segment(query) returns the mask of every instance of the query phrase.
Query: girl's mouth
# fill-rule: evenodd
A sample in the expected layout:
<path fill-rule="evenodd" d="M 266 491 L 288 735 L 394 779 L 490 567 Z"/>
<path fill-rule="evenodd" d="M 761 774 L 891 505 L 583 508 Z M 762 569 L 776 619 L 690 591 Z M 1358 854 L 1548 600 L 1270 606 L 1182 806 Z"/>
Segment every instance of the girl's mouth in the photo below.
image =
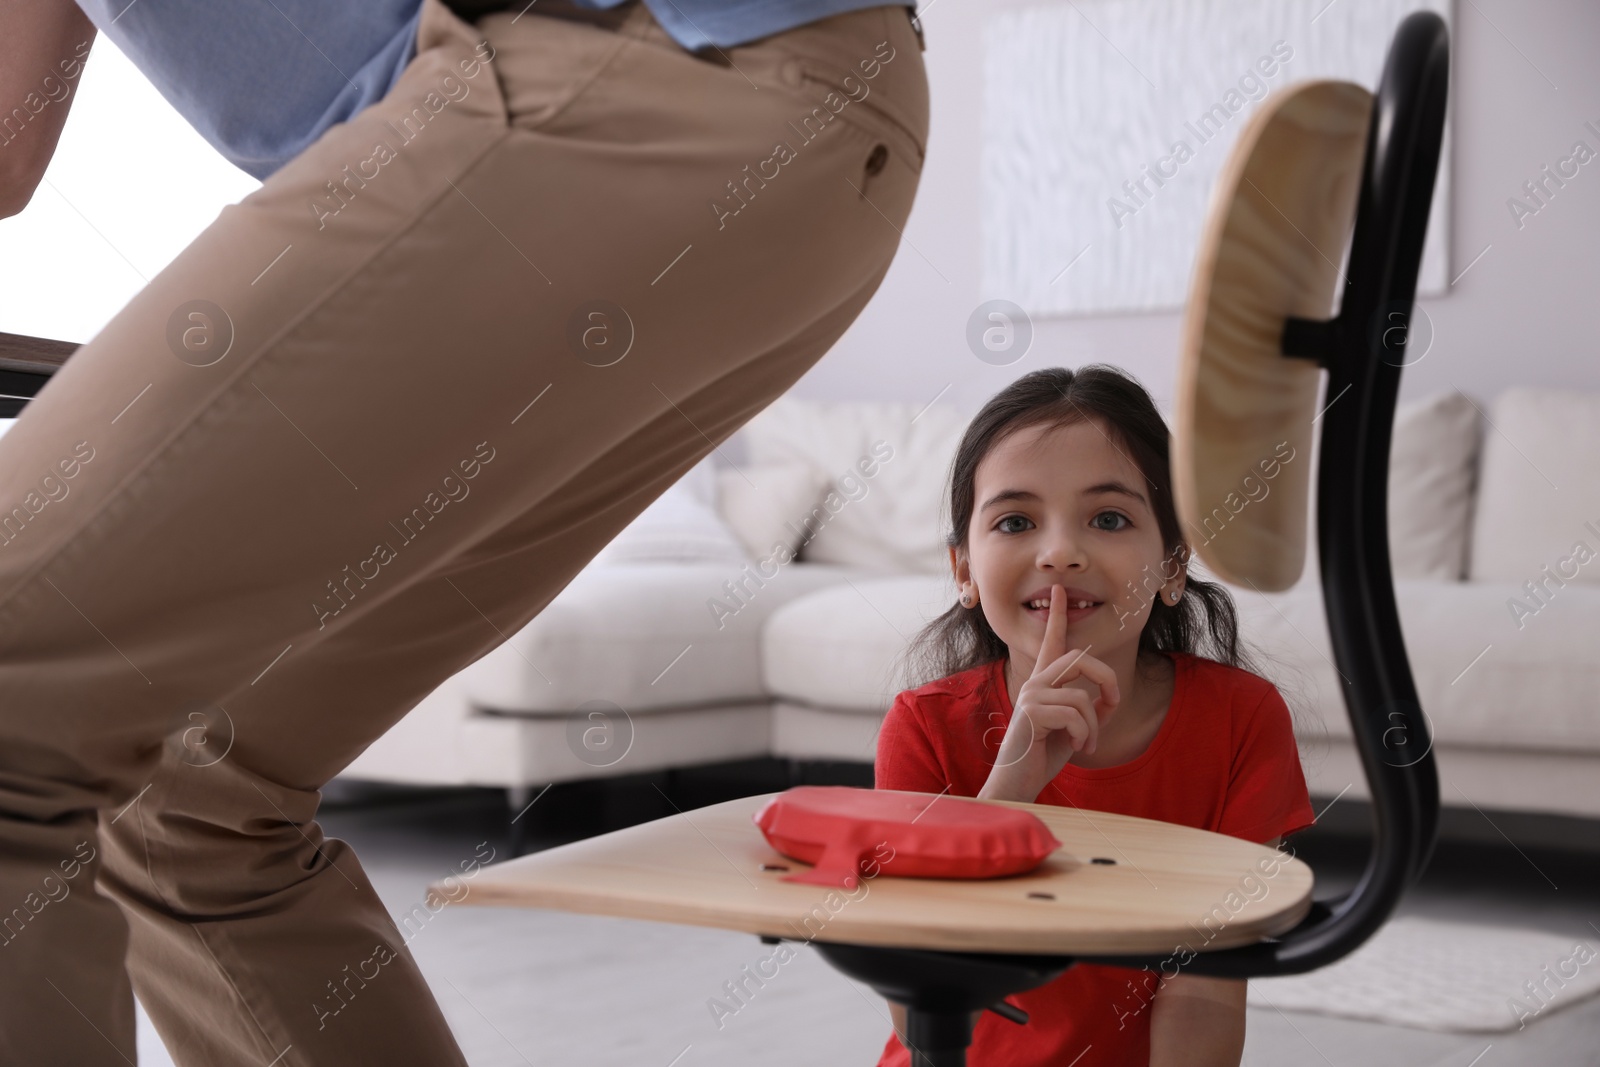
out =
<path fill-rule="evenodd" d="M 1066 621 L 1070 624 L 1086 617 L 1100 606 L 1102 602 L 1071 599 L 1067 602 Z M 1024 603 L 1024 609 L 1028 614 L 1044 623 L 1048 623 L 1049 611 L 1049 599 L 1044 599 Z"/>

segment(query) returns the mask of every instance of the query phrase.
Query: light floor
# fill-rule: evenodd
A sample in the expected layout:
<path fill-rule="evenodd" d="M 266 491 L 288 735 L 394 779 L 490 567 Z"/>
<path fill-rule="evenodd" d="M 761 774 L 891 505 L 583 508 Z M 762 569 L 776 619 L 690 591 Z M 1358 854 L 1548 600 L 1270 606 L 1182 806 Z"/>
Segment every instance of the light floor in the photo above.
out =
<path fill-rule="evenodd" d="M 716 930 L 516 909 L 449 906 L 408 942 L 473 1067 L 818 1067 L 873 1067 L 891 1029 L 884 1002 L 868 988 L 842 976 L 805 945 L 736 1015 L 717 1021 L 707 1005 L 739 971 L 773 951 L 753 936 Z M 1480 1036 L 1438 1033 L 1299 1013 L 1250 1010 L 1244 1065 L 1321 1067 L 1496 1067 L 1531 1063 L 1547 1067 L 1600 1067 L 1600 997 L 1541 1018 L 1521 1032 Z M 1500 817 L 1477 835 L 1500 843 L 1445 842 L 1421 884 L 1403 901 L 1398 914 L 1541 928 L 1594 943 L 1600 923 L 1600 851 L 1574 853 L 1538 847 Z M 388 791 L 324 807 L 323 824 L 329 834 L 352 842 L 392 914 L 404 913 L 423 900 L 423 887 L 473 856 L 478 842 L 488 839 L 505 855 L 504 810 L 496 793 L 485 791 Z M 576 786 L 552 789 L 526 817 L 536 832 L 536 847 L 671 812 L 647 779 L 618 787 Z M 1299 852 L 1318 872 L 1320 897 L 1353 883 L 1365 855 L 1360 841 L 1318 829 L 1295 839 Z M 685 807 L 784 787 L 785 781 L 743 777 L 731 781 L 679 779 L 677 798 Z M 161 1067 L 172 1062 L 142 1016 L 140 1064 Z"/>

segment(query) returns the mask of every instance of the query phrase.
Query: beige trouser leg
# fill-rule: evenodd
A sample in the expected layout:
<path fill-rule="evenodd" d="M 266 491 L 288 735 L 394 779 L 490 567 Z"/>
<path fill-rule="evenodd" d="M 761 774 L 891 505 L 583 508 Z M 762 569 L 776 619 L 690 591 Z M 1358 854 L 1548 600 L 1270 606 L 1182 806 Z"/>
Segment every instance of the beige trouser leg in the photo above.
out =
<path fill-rule="evenodd" d="M 315 824 L 318 789 L 430 690 L 526 624 L 640 509 L 813 366 L 871 297 L 893 256 L 918 183 L 928 107 L 920 50 L 903 7 L 869 8 L 726 51 L 730 66 L 685 54 L 639 6 L 620 31 L 506 11 L 469 26 L 428 0 L 416 59 L 391 95 L 329 134 L 218 219 L 63 368 L 0 444 L 0 1062 L 92 1067 L 134 1060 L 129 973 L 180 1064 L 463 1063 L 443 1016 L 352 853 Z M 857 72 L 828 99 L 830 79 Z"/>

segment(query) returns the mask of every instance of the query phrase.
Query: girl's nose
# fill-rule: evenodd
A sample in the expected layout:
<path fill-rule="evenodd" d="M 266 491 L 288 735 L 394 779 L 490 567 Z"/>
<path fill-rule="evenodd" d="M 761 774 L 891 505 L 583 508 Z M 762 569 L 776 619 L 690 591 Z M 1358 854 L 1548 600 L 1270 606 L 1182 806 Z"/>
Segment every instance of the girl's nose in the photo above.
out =
<path fill-rule="evenodd" d="M 1088 560 L 1083 540 L 1068 531 L 1056 531 L 1046 536 L 1041 543 L 1038 561 L 1042 569 L 1046 564 L 1059 570 L 1075 566 L 1080 568 L 1086 565 Z"/>

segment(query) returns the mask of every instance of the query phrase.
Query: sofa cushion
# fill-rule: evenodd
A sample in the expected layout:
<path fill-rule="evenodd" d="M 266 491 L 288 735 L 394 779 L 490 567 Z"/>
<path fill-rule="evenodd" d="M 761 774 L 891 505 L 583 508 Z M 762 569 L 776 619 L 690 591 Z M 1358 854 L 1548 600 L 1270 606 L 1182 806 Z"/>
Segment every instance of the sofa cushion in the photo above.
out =
<path fill-rule="evenodd" d="M 1406 652 L 1420 702 L 1439 744 L 1504 749 L 1600 752 L 1600 664 L 1591 653 L 1595 634 L 1600 632 L 1600 589 L 1571 584 L 1534 613 L 1514 606 L 1527 599 L 1520 584 L 1396 580 L 1395 589 Z M 1241 633 L 1262 656 L 1266 676 L 1279 687 L 1294 714 L 1297 736 L 1307 740 L 1351 736 L 1341 677 L 1334 666 L 1320 585 L 1307 582 L 1284 593 L 1266 594 L 1230 586 L 1239 608 Z"/>
<path fill-rule="evenodd" d="M 463 671 L 466 694 L 476 706 L 509 713 L 565 715 L 588 700 L 605 698 L 632 713 L 668 708 L 766 699 L 761 683 L 759 642 L 763 622 L 793 598 L 864 574 L 847 568 L 795 562 L 786 564 L 661 563 L 587 567 L 518 633 Z"/>
<path fill-rule="evenodd" d="M 765 559 L 781 546 L 780 556 L 796 554 L 806 532 L 802 524 L 824 492 L 828 481 L 810 464 L 796 460 L 782 463 L 745 464 L 717 471 L 717 509 L 723 520 L 739 539 L 752 560 Z"/>
<path fill-rule="evenodd" d="M 942 573 L 949 567 L 942 523 L 951 464 L 969 419 L 938 403 L 921 411 L 916 405 L 862 402 L 824 404 L 783 397 L 741 429 L 753 464 L 804 463 L 835 490 L 831 499 L 819 502 L 809 527 L 815 534 L 801 550 L 801 559 L 873 567 L 892 572 Z M 1396 405 L 1387 492 L 1392 569 L 1396 578 L 1462 579 L 1465 572 L 1480 435 L 1478 407 L 1459 391 L 1449 390 Z M 879 463 L 873 477 L 849 477 L 855 465 L 877 442 L 880 452 L 892 450 L 892 459 Z M 1314 532 L 1305 571 L 1317 569 Z M 1315 531 L 1315 493 L 1313 489 L 1307 530 Z"/>
<path fill-rule="evenodd" d="M 761 646 L 761 668 L 764 687 L 775 698 L 836 710 L 881 716 L 900 690 L 912 687 L 900 676 L 900 655 L 923 626 L 955 604 L 957 593 L 948 570 L 942 575 L 911 575 L 871 578 L 856 577 L 795 599 L 778 608 L 767 621 Z"/>
<path fill-rule="evenodd" d="M 1470 574 L 1473 580 L 1540 583 L 1558 598 L 1565 582 L 1600 584 L 1600 430 L 1600 392 L 1518 387 L 1498 396 L 1489 415 L 1491 426 L 1485 437 L 1478 501 L 1473 527 Z"/>
<path fill-rule="evenodd" d="M 716 509 L 716 478 L 712 455 L 708 455 L 651 503 L 590 561 L 593 566 L 667 561 L 720 563 L 736 569 L 751 558 Z"/>
<path fill-rule="evenodd" d="M 645 773 L 670 768 L 762 757 L 771 751 L 771 714 L 767 701 L 677 709 L 669 714 L 630 714 L 597 728 L 587 714 L 575 724 L 572 716 L 534 716 L 476 712 L 461 719 L 457 745 L 464 781 L 482 785 L 538 784 Z M 606 729 L 600 745 L 590 745 L 588 730 Z"/>
<path fill-rule="evenodd" d="M 1457 582 L 1466 575 L 1481 439 L 1481 416 L 1475 402 L 1455 389 L 1397 404 L 1392 431 L 1386 501 L 1392 576 L 1396 579 L 1427 578 Z M 1306 561 L 1298 583 L 1320 580 L 1316 476 L 1321 460 L 1321 441 L 1318 433 L 1306 458 L 1312 480 L 1308 505 Z"/>
<path fill-rule="evenodd" d="M 1503 749 L 1600 752 L 1600 663 L 1590 653 L 1594 634 L 1600 633 L 1600 589 L 1571 585 L 1531 613 L 1518 585 L 1397 579 L 1396 594 L 1409 662 L 1421 704 L 1440 744 Z M 853 579 L 789 601 L 766 621 L 761 668 L 766 689 L 776 701 L 881 716 L 898 692 L 915 684 L 904 676 L 900 654 L 920 628 L 954 603 L 955 590 L 947 575 Z M 1265 675 L 1280 688 L 1294 713 L 1297 736 L 1309 741 L 1351 737 L 1343 687 L 1333 661 L 1320 585 L 1310 581 L 1283 593 L 1266 594 L 1228 586 L 1239 608 L 1241 634 L 1259 655 Z"/>
<path fill-rule="evenodd" d="M 774 402 L 741 429 L 751 463 L 805 462 L 831 484 L 804 524 L 809 537 L 801 551 L 802 560 L 875 568 L 890 573 L 941 573 L 949 570 L 948 554 L 942 542 L 941 514 L 949 468 L 968 420 L 949 405 L 875 402 L 813 403 L 786 396 Z"/>
<path fill-rule="evenodd" d="M 1455 389 L 1397 406 L 1391 444 L 1387 496 L 1388 526 L 1392 573 L 1395 578 L 1430 578 L 1459 582 L 1465 574 L 1468 538 L 1480 441 L 1479 410 L 1472 400 Z"/>
<path fill-rule="evenodd" d="M 875 763 L 877 740 L 882 721 L 882 714 L 867 713 L 862 709 L 842 709 L 826 708 L 780 699 L 771 704 L 770 741 L 772 755 L 781 759 Z"/>

